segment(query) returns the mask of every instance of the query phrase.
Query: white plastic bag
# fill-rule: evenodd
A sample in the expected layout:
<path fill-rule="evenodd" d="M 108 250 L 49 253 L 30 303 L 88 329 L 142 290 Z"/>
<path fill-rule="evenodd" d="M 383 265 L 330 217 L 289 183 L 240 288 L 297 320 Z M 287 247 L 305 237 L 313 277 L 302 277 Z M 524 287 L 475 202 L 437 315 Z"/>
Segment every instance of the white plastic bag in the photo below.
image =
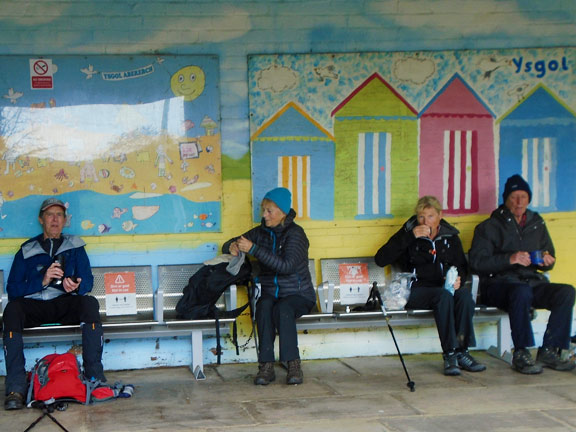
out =
<path fill-rule="evenodd" d="M 389 310 L 400 310 L 404 308 L 409 298 L 413 274 L 411 273 L 397 273 L 393 275 L 391 282 L 384 287 L 383 298 L 384 306 Z"/>

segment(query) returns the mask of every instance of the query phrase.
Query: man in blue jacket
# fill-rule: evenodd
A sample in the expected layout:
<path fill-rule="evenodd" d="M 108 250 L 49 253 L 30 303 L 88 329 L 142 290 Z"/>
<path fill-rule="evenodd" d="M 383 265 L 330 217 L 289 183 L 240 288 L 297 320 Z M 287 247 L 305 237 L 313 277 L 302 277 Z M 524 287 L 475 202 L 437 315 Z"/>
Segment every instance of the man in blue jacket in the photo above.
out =
<path fill-rule="evenodd" d="M 561 371 L 569 371 L 575 368 L 574 363 L 563 359 L 560 355 L 560 350 L 569 348 L 572 317 L 575 298 L 574 288 L 569 284 L 550 283 L 542 272 L 552 269 L 556 261 L 554 247 L 544 221 L 538 213 L 527 209 L 533 195 L 528 184 L 520 175 L 516 174 L 507 179 L 503 195 L 503 204 L 491 213 L 491 217 L 476 227 L 469 255 L 472 270 L 480 274 L 481 281 L 480 285 L 481 297 L 483 304 L 497 307 L 508 312 L 514 349 L 512 365 L 513 369 L 523 374 L 537 374 L 542 372 L 542 366 Z M 536 363 L 527 348 L 535 346 L 530 314 L 531 307 L 548 309 L 551 313 L 541 346 L 538 350 Z"/>
<path fill-rule="evenodd" d="M 16 254 L 10 272 L 7 285 L 8 303 L 3 315 L 3 336 L 6 371 L 5 389 L 6 393 L 4 408 L 8 410 L 23 409 L 27 387 L 22 333 L 23 329 L 50 323 L 59 323 L 65 325 L 82 324 L 83 362 L 85 374 L 88 379 L 94 378 L 102 382 L 106 381 L 101 363 L 103 337 L 98 301 L 94 297 L 86 295 L 93 287 L 93 277 L 89 260 L 84 247 L 86 242 L 76 236 L 61 234 L 66 222 L 66 208 L 63 202 L 55 198 L 48 198 L 41 204 L 38 220 L 43 229 L 43 233 L 25 242 Z"/>

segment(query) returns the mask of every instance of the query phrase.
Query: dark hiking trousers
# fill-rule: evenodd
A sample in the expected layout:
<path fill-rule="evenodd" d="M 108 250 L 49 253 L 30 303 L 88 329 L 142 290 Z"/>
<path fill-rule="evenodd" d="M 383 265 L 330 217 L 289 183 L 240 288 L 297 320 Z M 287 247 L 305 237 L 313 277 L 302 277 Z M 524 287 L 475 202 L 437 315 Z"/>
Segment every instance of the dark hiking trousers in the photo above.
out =
<path fill-rule="evenodd" d="M 101 381 L 105 381 L 101 362 L 103 341 L 98 302 L 94 297 L 65 294 L 53 299 L 44 301 L 24 298 L 19 298 L 9 301 L 3 314 L 3 336 L 6 370 L 5 393 L 16 392 L 26 395 L 26 381 L 25 360 L 23 348 L 22 332 L 24 328 L 36 327 L 41 325 L 58 323 L 64 325 L 71 325 L 83 323 L 82 330 L 83 356 L 84 367 L 88 379 L 93 376 Z"/>
<path fill-rule="evenodd" d="M 258 358 L 260 363 L 269 362 L 274 362 L 274 343 L 277 332 L 279 339 L 280 362 L 284 362 L 299 359 L 298 339 L 296 325 L 296 319 L 305 314 L 310 312 L 315 303 L 299 295 L 294 295 L 281 298 L 277 298 L 270 296 L 264 295 L 258 300 L 256 311 L 256 317 L 259 340 L 259 351 Z"/>

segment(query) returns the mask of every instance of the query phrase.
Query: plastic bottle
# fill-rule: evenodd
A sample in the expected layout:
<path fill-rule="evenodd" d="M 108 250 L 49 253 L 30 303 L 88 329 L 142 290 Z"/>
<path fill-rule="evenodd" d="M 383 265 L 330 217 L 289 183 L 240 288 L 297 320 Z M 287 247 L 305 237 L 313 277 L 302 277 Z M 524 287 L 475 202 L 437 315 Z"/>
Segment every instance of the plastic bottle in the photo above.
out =
<path fill-rule="evenodd" d="M 451 266 L 448 271 L 446 275 L 446 277 L 444 287 L 446 289 L 453 295 L 455 290 L 454 288 L 454 284 L 458 276 L 458 272 L 456 267 L 455 266 Z"/>

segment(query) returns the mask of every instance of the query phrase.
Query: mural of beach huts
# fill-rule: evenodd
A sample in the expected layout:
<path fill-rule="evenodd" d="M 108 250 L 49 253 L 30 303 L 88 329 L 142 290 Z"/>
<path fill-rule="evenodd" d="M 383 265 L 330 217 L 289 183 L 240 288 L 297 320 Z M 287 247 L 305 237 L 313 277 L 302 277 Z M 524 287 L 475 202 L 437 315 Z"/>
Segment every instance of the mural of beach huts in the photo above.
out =
<path fill-rule="evenodd" d="M 349 94 L 331 113 L 334 120 L 334 135 L 336 139 L 335 180 L 336 195 L 334 205 L 336 219 L 376 219 L 409 212 L 418 195 L 418 122 L 416 110 L 387 82 L 378 73 L 374 73 Z"/>
<path fill-rule="evenodd" d="M 253 187 L 253 213 L 254 221 L 261 220 L 259 204 L 267 191 L 274 187 L 280 186 L 288 188 L 292 194 L 292 206 L 300 219 L 332 220 L 334 216 L 334 137 L 318 123 L 297 104 L 289 102 L 258 129 L 251 137 L 252 175 Z"/>
<path fill-rule="evenodd" d="M 565 104 L 558 96 L 554 94 L 543 84 L 539 84 L 498 120 L 500 127 L 499 180 L 499 190 L 501 195 L 507 177 L 518 172 L 528 181 L 532 189 L 531 207 L 541 212 L 562 211 L 574 211 L 576 207 L 576 180 L 574 176 L 574 162 L 576 155 L 576 113 Z"/>
<path fill-rule="evenodd" d="M 494 114 L 473 89 L 456 72 L 420 112 L 420 155 L 419 186 L 420 196 L 433 195 L 439 198 L 447 214 L 489 213 L 494 207 L 495 173 L 494 140 Z"/>

